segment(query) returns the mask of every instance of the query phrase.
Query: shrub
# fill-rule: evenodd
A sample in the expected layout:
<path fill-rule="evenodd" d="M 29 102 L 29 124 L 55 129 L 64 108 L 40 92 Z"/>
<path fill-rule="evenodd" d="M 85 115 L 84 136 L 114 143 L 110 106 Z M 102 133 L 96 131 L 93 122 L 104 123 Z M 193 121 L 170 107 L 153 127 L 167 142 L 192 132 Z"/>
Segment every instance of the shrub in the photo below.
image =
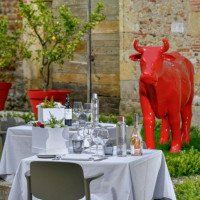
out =
<path fill-rule="evenodd" d="M 200 152 L 192 147 L 188 152 L 181 152 L 180 154 L 174 155 L 167 154 L 166 156 L 166 160 L 170 175 L 173 177 L 187 176 L 191 175 L 200 174 Z"/>
<path fill-rule="evenodd" d="M 196 177 L 185 178 L 183 182 L 181 184 L 180 180 L 176 185 L 175 183 L 175 191 L 177 199 L 178 200 L 200 200 L 200 176 L 196 176 Z"/>
<path fill-rule="evenodd" d="M 118 121 L 118 116 L 120 115 L 116 115 L 108 113 L 109 114 L 101 114 L 99 117 L 99 121 L 105 123 L 111 123 L 116 124 Z M 133 124 L 133 113 L 129 113 L 125 115 L 124 116 L 126 124 L 127 125 L 129 126 Z M 139 123 L 141 123 L 140 121 Z"/>
<path fill-rule="evenodd" d="M 10 112 L 6 113 L 0 114 L 0 118 L 14 117 L 18 117 L 24 120 L 26 124 L 27 123 L 31 121 L 35 121 L 35 117 L 33 113 L 31 112 L 30 112 L 26 113 L 28 112 L 24 113 L 26 112 L 22 113 L 12 112 Z"/>

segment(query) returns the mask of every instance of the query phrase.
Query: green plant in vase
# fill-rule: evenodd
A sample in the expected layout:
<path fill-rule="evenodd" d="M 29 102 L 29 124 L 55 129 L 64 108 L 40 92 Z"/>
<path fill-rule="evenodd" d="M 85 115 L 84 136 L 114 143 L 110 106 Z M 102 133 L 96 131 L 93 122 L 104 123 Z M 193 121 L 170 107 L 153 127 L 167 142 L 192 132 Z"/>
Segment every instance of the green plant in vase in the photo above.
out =
<path fill-rule="evenodd" d="M 43 83 L 43 88 L 45 92 L 48 89 L 50 81 L 51 67 L 52 63 L 57 63 L 60 65 L 64 65 L 64 59 L 73 59 L 73 54 L 81 40 L 83 40 L 85 35 L 89 29 L 94 28 L 96 24 L 100 23 L 106 17 L 102 14 L 103 4 L 100 2 L 98 2 L 95 9 L 91 14 L 88 22 L 83 22 L 77 17 L 73 16 L 69 8 L 62 6 L 57 9 L 59 15 L 55 15 L 51 9 L 47 5 L 43 0 L 37 0 L 30 4 L 25 4 L 22 0 L 18 0 L 20 13 L 24 20 L 24 28 L 28 33 L 30 37 L 27 37 L 30 46 L 36 42 L 34 41 L 39 41 L 39 48 L 35 50 L 28 49 L 26 58 L 31 59 L 35 61 L 41 65 L 39 70 Z"/>
<path fill-rule="evenodd" d="M 62 106 L 59 102 L 55 102 L 52 96 L 50 100 L 46 99 L 48 98 L 46 97 L 43 102 L 39 105 L 41 108 L 55 108 L 60 107 L 58 108 L 63 107 L 64 108 L 64 106 Z"/>
<path fill-rule="evenodd" d="M 55 116 L 54 115 L 50 113 L 50 118 L 46 123 L 38 122 L 40 121 L 33 123 L 34 128 L 35 127 L 46 128 L 44 127 L 56 128 L 65 127 L 64 122 L 64 118 L 60 120 L 57 120 Z"/>

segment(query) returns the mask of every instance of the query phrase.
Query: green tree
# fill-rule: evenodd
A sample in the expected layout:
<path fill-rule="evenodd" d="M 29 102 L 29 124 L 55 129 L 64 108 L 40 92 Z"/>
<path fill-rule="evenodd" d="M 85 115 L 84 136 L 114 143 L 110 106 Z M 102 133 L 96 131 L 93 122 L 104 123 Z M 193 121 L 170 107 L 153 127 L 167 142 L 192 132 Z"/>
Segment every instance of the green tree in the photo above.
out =
<path fill-rule="evenodd" d="M 34 39 L 38 40 L 41 48 L 36 51 L 36 56 L 31 56 L 34 51 L 26 51 L 25 58 L 31 58 L 37 62 L 41 62 L 40 73 L 41 77 L 44 82 L 43 89 L 46 91 L 49 85 L 50 72 L 50 68 L 52 63 L 57 63 L 63 66 L 65 58 L 69 59 L 73 59 L 73 54 L 76 48 L 79 43 L 84 37 L 88 30 L 94 28 L 94 26 L 106 18 L 102 13 L 103 5 L 101 2 L 98 2 L 95 9 L 91 14 L 88 22 L 82 22 L 79 18 L 74 16 L 71 12 L 70 9 L 65 6 L 61 6 L 58 10 L 58 15 L 55 15 L 52 11 L 46 4 L 43 0 L 37 0 L 33 3 L 36 5 L 36 9 L 30 4 L 24 4 L 23 0 L 19 0 L 19 8 L 21 16 L 25 19 L 24 28 L 26 30 L 31 30 L 30 34 L 31 34 L 29 45 L 34 44 Z"/>
<path fill-rule="evenodd" d="M 8 29 L 8 20 L 5 16 L 4 18 L 0 19 L 0 75 L 1 81 L 11 81 L 12 78 L 10 77 L 8 73 L 3 73 L 3 71 L 10 70 L 15 70 L 16 66 L 16 60 L 19 59 L 19 52 L 18 50 L 20 46 L 18 41 L 20 36 L 20 32 L 19 29 L 14 30 L 9 32 Z"/>

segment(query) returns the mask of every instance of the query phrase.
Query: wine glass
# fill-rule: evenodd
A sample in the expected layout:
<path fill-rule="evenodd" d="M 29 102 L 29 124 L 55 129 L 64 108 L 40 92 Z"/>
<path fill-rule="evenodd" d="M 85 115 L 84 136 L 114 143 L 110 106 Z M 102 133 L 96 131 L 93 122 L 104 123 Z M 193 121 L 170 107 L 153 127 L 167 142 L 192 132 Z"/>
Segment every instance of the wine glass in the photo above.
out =
<path fill-rule="evenodd" d="M 78 122 L 78 118 L 82 112 L 83 110 L 82 102 L 78 101 L 75 101 L 73 105 L 73 112 L 77 119 L 77 123 Z"/>
<path fill-rule="evenodd" d="M 87 120 L 91 114 L 91 103 L 84 103 L 84 107 L 83 111 L 84 113 L 87 117 Z"/>
<path fill-rule="evenodd" d="M 89 143 L 89 152 L 86 153 L 92 153 L 91 150 L 91 145 L 93 140 L 92 139 L 92 128 L 93 128 L 90 123 L 86 123 L 86 124 L 83 131 L 84 139 L 85 140 Z"/>
<path fill-rule="evenodd" d="M 98 146 L 100 142 L 101 139 L 99 138 L 98 133 L 100 128 L 96 127 L 98 128 L 94 128 L 92 131 L 92 139 L 93 141 L 96 145 L 96 154 L 93 156 L 99 156 L 98 150 Z"/>
<path fill-rule="evenodd" d="M 102 147 L 103 151 L 103 156 L 105 156 L 105 145 L 106 143 L 109 139 L 109 133 L 107 129 L 102 127 L 103 128 L 100 128 L 98 132 L 98 136 L 100 143 L 101 144 L 103 148 Z"/>

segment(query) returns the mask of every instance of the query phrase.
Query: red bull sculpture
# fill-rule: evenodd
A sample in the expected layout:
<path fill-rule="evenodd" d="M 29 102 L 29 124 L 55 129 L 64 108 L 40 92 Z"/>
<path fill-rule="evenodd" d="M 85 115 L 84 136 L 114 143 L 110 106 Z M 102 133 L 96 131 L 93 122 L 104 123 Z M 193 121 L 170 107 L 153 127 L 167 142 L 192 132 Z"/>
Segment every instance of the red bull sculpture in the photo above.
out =
<path fill-rule="evenodd" d="M 134 40 L 134 47 L 139 53 L 131 55 L 130 59 L 134 61 L 140 61 L 141 73 L 139 84 L 139 91 L 141 107 L 142 108 L 144 124 L 146 145 L 148 149 L 155 149 L 154 131 L 155 117 L 162 119 L 161 131 L 159 143 L 163 144 L 168 142 L 170 137 L 170 128 L 172 133 L 172 137 L 170 151 L 172 153 L 176 153 L 181 150 L 182 142 L 188 144 L 190 140 L 190 127 L 192 115 L 192 104 L 194 93 L 194 83 L 193 79 L 194 71 L 191 62 L 177 52 L 165 53 L 169 48 L 169 44 L 167 40 L 163 39 L 164 47 L 152 47 L 138 46 L 138 40 Z M 182 119 L 182 128 L 180 128 L 180 122 Z"/>

